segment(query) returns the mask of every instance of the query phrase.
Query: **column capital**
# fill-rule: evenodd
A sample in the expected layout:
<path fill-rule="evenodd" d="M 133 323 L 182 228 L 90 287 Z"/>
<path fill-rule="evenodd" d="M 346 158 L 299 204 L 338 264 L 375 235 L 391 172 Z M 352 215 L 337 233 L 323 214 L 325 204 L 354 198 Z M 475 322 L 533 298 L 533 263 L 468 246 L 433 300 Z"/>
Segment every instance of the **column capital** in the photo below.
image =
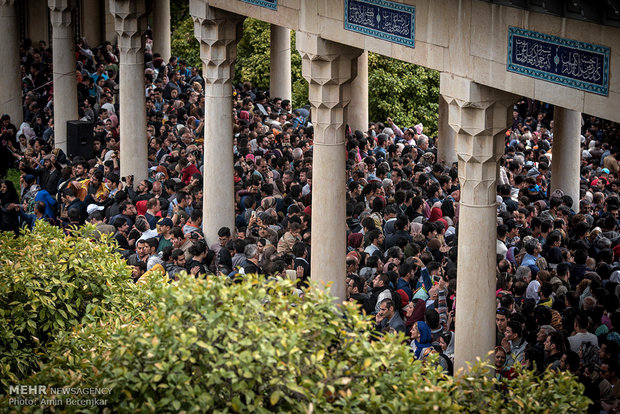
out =
<path fill-rule="evenodd" d="M 60 38 L 73 38 L 72 19 L 72 13 L 76 6 L 75 0 L 48 0 L 48 6 L 50 10 L 50 19 L 53 29 L 53 37 Z"/>
<path fill-rule="evenodd" d="M 204 66 L 203 75 L 205 82 L 205 89 L 232 82 L 234 75 L 234 65 L 237 54 L 237 43 L 241 37 L 243 28 L 242 23 L 245 17 L 210 7 L 205 0 L 190 0 L 190 13 L 194 21 L 194 34 L 200 45 L 200 55 Z"/>
<path fill-rule="evenodd" d="M 496 193 L 496 178 L 498 162 L 503 153 L 504 145 L 504 134 L 507 128 L 507 123 L 514 104 L 519 97 L 496 89 L 477 84 L 470 80 L 442 73 L 440 87 L 442 97 L 448 104 L 449 124 L 456 134 L 456 150 L 458 159 L 459 175 L 461 186 L 461 203 L 472 206 L 486 206 L 495 205 Z"/>
<path fill-rule="evenodd" d="M 142 64 L 144 57 L 142 51 L 142 36 L 146 29 L 147 17 L 148 12 L 145 0 L 109 0 L 110 13 L 114 18 L 115 26 L 115 30 L 118 36 L 118 41 L 120 53 L 120 64 Z"/>
<path fill-rule="evenodd" d="M 334 145 L 344 143 L 344 124 L 346 117 L 346 108 L 350 101 L 350 82 L 357 76 L 357 58 L 362 54 L 363 50 L 323 39 L 317 35 L 301 32 L 297 32 L 296 38 L 297 46 L 302 58 L 302 76 L 309 82 L 309 100 L 312 106 L 312 119 L 315 130 L 315 144 Z"/>

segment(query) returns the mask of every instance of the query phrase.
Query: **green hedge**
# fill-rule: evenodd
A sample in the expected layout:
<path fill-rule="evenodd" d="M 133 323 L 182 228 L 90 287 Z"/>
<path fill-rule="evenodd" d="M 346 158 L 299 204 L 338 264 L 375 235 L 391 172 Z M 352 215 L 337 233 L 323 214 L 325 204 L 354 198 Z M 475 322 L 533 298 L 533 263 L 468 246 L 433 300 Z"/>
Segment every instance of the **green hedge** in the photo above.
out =
<path fill-rule="evenodd" d="M 126 289 L 129 272 L 118 263 L 119 277 L 110 281 L 107 293 L 113 298 L 114 310 L 96 314 L 89 312 L 69 325 L 73 328 L 55 334 L 45 349 L 49 359 L 34 374 L 18 384 L 44 384 L 52 387 L 109 388 L 109 394 L 92 396 L 104 400 L 109 412 L 354 412 L 361 413 L 382 411 L 391 412 L 583 412 L 588 401 L 582 394 L 583 388 L 569 375 L 563 373 L 537 378 L 527 371 L 509 385 L 505 393 L 498 392 L 496 381 L 485 376 L 485 367 L 477 365 L 468 376 L 458 380 L 444 376 L 432 363 L 415 362 L 402 337 L 389 335 L 378 341 L 371 341 L 373 323 L 361 316 L 353 304 L 336 306 L 328 293 L 318 288 L 307 289 L 303 300 L 293 293 L 293 284 L 285 280 L 250 276 L 234 283 L 223 277 L 199 279 L 183 275 L 178 282 L 168 284 L 164 275 L 157 275 L 145 284 Z M 56 407 L 71 412 L 100 412 L 102 406 Z M 15 411 L 44 412 L 50 408 L 38 406 L 19 407 Z M 75 266 L 98 268 L 93 260 L 83 257 Z M 52 234 L 50 230 L 38 228 L 35 233 L 42 239 Z M 34 267 L 50 266 L 43 254 Z M 0 400 L 0 406 L 8 406 L 8 395 Z M 90 278 L 100 280 L 102 276 L 89 272 Z M 116 254 L 110 261 L 120 260 Z"/>
<path fill-rule="evenodd" d="M 60 229 L 40 221 L 34 231 L 25 231 L 16 239 L 12 233 L 0 233 L 0 273 L 2 280 L 0 284 L 0 379 L 3 389 L 30 375 L 38 369 L 38 365 L 47 359 L 49 344 L 60 335 L 66 334 L 84 322 L 97 320 L 107 313 L 114 313 L 136 303 L 139 298 L 135 286 L 129 281 L 131 272 L 119 255 L 115 253 L 116 245 L 108 241 L 93 243 L 87 236 L 92 229 L 82 228 L 66 238 Z"/>

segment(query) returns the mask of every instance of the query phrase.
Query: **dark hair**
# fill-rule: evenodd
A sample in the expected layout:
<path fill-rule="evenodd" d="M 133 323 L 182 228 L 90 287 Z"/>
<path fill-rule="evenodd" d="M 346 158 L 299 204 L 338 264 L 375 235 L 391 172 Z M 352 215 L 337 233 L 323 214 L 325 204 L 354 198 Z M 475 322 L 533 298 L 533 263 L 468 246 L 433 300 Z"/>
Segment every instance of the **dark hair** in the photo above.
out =
<path fill-rule="evenodd" d="M 511 329 L 513 333 L 520 337 L 522 336 L 523 329 L 521 323 L 516 321 L 512 319 L 508 321 L 507 326 Z"/>
<path fill-rule="evenodd" d="M 425 320 L 427 324 L 431 330 L 436 329 L 439 327 L 440 322 L 440 318 L 439 314 L 436 310 L 432 309 L 427 309 L 425 313 Z"/>
<path fill-rule="evenodd" d="M 230 237 L 231 235 L 231 231 L 229 227 L 221 227 L 218 231 L 218 237 Z"/>
<path fill-rule="evenodd" d="M 387 309 L 391 309 L 389 308 L 395 309 L 395 305 L 392 299 L 386 298 L 381 301 L 381 304 L 385 304 Z"/>

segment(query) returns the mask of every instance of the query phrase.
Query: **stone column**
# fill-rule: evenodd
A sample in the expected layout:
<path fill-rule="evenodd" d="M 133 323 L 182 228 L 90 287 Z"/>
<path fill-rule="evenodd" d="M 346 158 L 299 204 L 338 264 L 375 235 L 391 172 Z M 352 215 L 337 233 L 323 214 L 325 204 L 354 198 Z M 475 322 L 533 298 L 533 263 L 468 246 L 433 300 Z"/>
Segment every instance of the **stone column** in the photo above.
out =
<path fill-rule="evenodd" d="M 280 97 L 283 101 L 285 99 L 292 100 L 291 71 L 291 58 L 290 35 L 290 29 L 272 24 L 270 31 L 270 98 Z"/>
<path fill-rule="evenodd" d="M 347 121 L 353 133 L 356 129 L 364 132 L 368 130 L 368 51 L 364 51 L 357 60 L 357 75 L 351 83 L 351 101 L 348 108 L 348 119 Z"/>
<path fill-rule="evenodd" d="M 200 44 L 200 52 L 204 70 L 203 75 L 205 82 L 205 111 L 204 148 L 203 209 L 203 231 L 209 246 L 218 240 L 217 231 L 225 226 L 234 231 L 235 217 L 234 199 L 233 158 L 232 82 L 234 77 L 234 65 L 237 53 L 237 42 L 241 38 L 243 17 L 212 8 L 200 0 L 190 0 L 190 12 L 194 20 L 194 33 Z"/>
<path fill-rule="evenodd" d="M 120 112 L 119 116 L 120 126 L 120 161 L 121 177 L 133 174 L 135 185 L 148 177 L 148 143 L 146 137 L 146 118 L 144 84 L 144 53 L 142 36 L 146 28 L 146 17 L 145 0 L 110 0 L 110 11 L 114 18 L 120 53 L 119 64 Z"/>
<path fill-rule="evenodd" d="M 346 299 L 345 279 L 346 275 L 346 222 L 345 121 L 351 93 L 351 80 L 356 76 L 358 56 L 364 51 L 359 49 L 322 39 L 316 35 L 297 31 L 297 46 L 302 58 L 302 74 L 309 84 L 309 98 L 314 128 L 312 208 L 312 241 L 311 278 L 322 283 L 332 282 L 331 292 L 340 303 Z"/>
<path fill-rule="evenodd" d="M 67 121 L 78 119 L 77 85 L 74 29 L 72 19 L 72 12 L 75 6 L 75 2 L 71 0 L 48 0 L 48 5 L 50 9 L 50 17 L 52 28 L 53 78 L 54 129 L 54 137 L 55 147 L 67 152 Z"/>
<path fill-rule="evenodd" d="M 0 49 L 0 61 L 6 69 L 0 79 L 0 113 L 10 115 L 12 123 L 18 128 L 22 122 L 23 114 L 20 72 L 19 49 L 19 37 L 17 19 L 17 8 L 14 0 L 0 0 L 0 38 L 4 39 L 4 43 Z"/>
<path fill-rule="evenodd" d="M 167 63 L 171 55 L 171 48 L 170 7 L 170 0 L 156 0 L 153 9 L 153 26 L 152 30 L 153 34 L 153 52 L 159 53 L 166 63 Z"/>
<path fill-rule="evenodd" d="M 573 199 L 573 210 L 579 211 L 580 166 L 580 151 L 581 113 L 557 106 L 555 106 L 554 113 L 554 117 L 553 156 L 551 166 L 552 175 L 550 193 L 559 188 Z"/>
<path fill-rule="evenodd" d="M 455 162 L 457 162 L 457 156 L 455 146 L 455 135 L 454 131 L 450 126 L 448 122 L 449 112 L 449 106 L 446 99 L 441 94 L 439 98 L 438 125 L 437 152 L 438 157 L 437 158 L 439 162 L 443 162 L 450 167 Z"/>
<path fill-rule="evenodd" d="M 449 124 L 456 134 L 456 150 L 458 157 L 458 172 L 461 189 L 458 235 L 457 287 L 455 345 L 455 369 L 466 367 L 466 362 L 475 362 L 477 357 L 485 359 L 495 344 L 495 307 L 496 221 L 496 180 L 498 165 L 504 146 L 504 135 L 512 106 L 516 100 L 514 96 L 449 74 L 441 73 L 440 89 L 449 107 Z"/>

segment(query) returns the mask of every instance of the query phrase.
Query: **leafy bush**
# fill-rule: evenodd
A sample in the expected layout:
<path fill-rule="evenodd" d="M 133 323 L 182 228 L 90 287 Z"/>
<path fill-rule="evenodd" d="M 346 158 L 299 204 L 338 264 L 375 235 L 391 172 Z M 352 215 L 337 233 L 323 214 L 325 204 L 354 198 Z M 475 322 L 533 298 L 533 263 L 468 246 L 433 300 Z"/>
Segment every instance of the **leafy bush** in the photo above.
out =
<path fill-rule="evenodd" d="M 166 275 L 155 273 L 143 284 L 130 283 L 130 271 L 107 239 L 98 244 L 88 239 L 93 227 L 82 229 L 67 237 L 58 229 L 41 222 L 34 231 L 15 239 L 9 234 L 0 235 L 0 266 L 4 280 L 0 287 L 1 387 L 20 384 L 44 384 L 50 387 L 108 388 L 109 394 L 89 397 L 104 399 L 111 412 L 244 412 L 248 411 L 325 412 L 429 411 L 464 412 L 583 412 L 588 402 L 581 385 L 567 373 L 547 373 L 540 378 L 525 370 L 511 383 L 501 384 L 487 375 L 488 367 L 477 364 L 465 376 L 445 377 L 432 361 L 423 364 L 414 360 L 402 336 L 389 335 L 373 341 L 373 322 L 361 316 L 354 304 L 335 305 L 328 292 L 312 287 L 302 299 L 293 293 L 294 284 L 287 280 L 249 276 L 235 283 L 224 277 L 197 279 L 183 274 L 178 282 L 169 284 Z M 57 407 L 70 412 L 99 412 L 102 406 Z M 46 412 L 47 406 L 19 406 L 20 411 Z M 9 403 L 5 391 L 0 407 Z"/>
<path fill-rule="evenodd" d="M 54 346 L 56 358 L 27 381 L 32 384 L 110 388 L 112 393 L 105 396 L 109 408 L 116 412 L 272 412 L 375 412 L 379 411 L 512 412 L 522 404 L 558 402 L 557 406 L 575 412 L 581 411 L 586 403 L 581 387 L 568 374 L 557 375 L 551 385 L 539 386 L 532 374 L 525 372 L 509 391 L 519 403 L 502 399 L 493 381 L 482 377 L 483 370 L 474 370 L 470 378 L 459 380 L 445 377 L 432 363 L 415 362 L 402 336 L 389 335 L 378 341 L 371 341 L 373 323 L 362 317 L 353 304 L 335 305 L 331 296 L 321 289 L 309 289 L 302 300 L 294 294 L 292 282 L 250 276 L 234 285 L 226 278 L 213 277 L 206 280 L 184 277 L 172 284 L 158 283 L 144 288 L 152 290 L 152 307 L 121 316 L 121 320 L 107 319 L 102 322 L 91 322 L 58 339 Z M 100 407 L 80 407 L 80 411 L 98 411 Z M 549 405 L 549 412 L 564 412 Z M 29 407 L 35 411 L 43 411 L 42 407 Z M 567 391 L 559 396 L 558 390 Z"/>
<path fill-rule="evenodd" d="M 71 236 L 65 237 L 61 229 L 39 221 L 34 231 L 25 231 L 16 239 L 12 233 L 0 233 L 0 273 L 2 277 L 0 289 L 0 379 L 3 388 L 29 375 L 38 368 L 38 363 L 47 360 L 47 345 L 59 335 L 69 331 L 83 322 L 97 320 L 106 313 L 112 313 L 128 306 L 137 295 L 131 292 L 136 290 L 131 281 L 131 273 L 115 250 L 117 244 L 106 241 L 94 243 L 87 236 L 93 228 L 87 227 L 75 231 Z"/>
<path fill-rule="evenodd" d="M 454 394 L 461 406 L 465 408 L 467 412 L 486 413 L 520 414 L 524 412 L 531 413 L 577 413 L 586 412 L 590 400 L 583 396 L 584 387 L 569 373 L 546 370 L 539 376 L 519 364 L 515 366 L 517 377 L 511 380 L 504 379 L 500 380 L 489 374 L 495 368 L 479 362 L 471 366 L 466 376 L 457 376 L 454 383 Z"/>

